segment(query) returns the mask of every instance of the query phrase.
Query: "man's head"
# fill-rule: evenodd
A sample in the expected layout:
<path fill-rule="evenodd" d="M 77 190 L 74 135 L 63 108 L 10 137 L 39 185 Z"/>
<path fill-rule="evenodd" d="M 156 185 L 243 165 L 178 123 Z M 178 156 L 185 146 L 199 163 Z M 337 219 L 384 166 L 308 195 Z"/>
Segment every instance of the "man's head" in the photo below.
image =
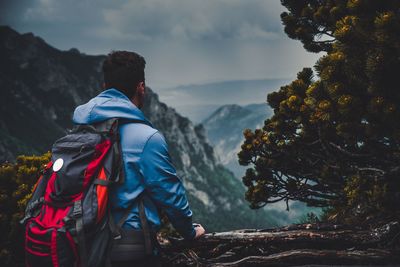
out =
<path fill-rule="evenodd" d="M 103 63 L 104 85 L 104 89 L 115 88 L 122 92 L 137 106 L 141 108 L 143 104 L 145 85 L 144 67 L 146 63 L 144 58 L 137 53 L 125 51 L 112 51 L 107 57 Z"/>

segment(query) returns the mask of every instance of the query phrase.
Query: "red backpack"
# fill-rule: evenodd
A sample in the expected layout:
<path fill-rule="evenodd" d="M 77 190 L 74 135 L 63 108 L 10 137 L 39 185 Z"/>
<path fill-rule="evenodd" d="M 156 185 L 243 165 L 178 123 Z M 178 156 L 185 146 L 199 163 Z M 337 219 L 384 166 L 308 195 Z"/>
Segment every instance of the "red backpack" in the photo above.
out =
<path fill-rule="evenodd" d="M 107 260 L 113 236 L 112 221 L 108 203 L 109 185 L 123 181 L 121 152 L 119 144 L 118 119 L 112 119 L 95 125 L 79 125 L 67 135 L 54 143 L 52 150 L 52 157 L 34 188 L 32 197 L 27 206 L 24 219 L 20 221 L 26 225 L 25 239 L 26 265 L 31 267 L 40 266 L 70 267 L 75 266 L 102 266 Z"/>

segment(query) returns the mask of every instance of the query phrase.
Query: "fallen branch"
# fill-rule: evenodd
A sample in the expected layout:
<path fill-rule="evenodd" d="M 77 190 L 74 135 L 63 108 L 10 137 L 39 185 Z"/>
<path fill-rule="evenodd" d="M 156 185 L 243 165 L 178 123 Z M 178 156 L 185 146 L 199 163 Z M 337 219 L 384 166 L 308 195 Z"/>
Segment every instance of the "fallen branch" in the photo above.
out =
<path fill-rule="evenodd" d="M 376 250 L 360 251 L 356 250 L 352 251 L 319 250 L 309 250 L 306 249 L 302 250 L 292 250 L 266 256 L 249 256 L 235 262 L 210 264 L 207 266 L 229 266 L 233 267 L 240 266 L 287 266 L 311 264 L 326 264 L 367 265 L 381 265 L 382 263 L 391 264 L 399 263 L 400 257 L 397 251 Z"/>
<path fill-rule="evenodd" d="M 290 266 L 294 264 L 374 264 L 387 264 L 400 263 L 400 251 L 394 244 L 400 232 L 400 223 L 392 222 L 373 229 L 356 229 L 338 225 L 322 224 L 311 224 L 295 225 L 278 229 L 252 230 L 244 230 L 207 234 L 199 240 L 192 242 L 171 238 L 169 243 L 162 247 L 167 256 L 165 261 L 172 266 Z"/>

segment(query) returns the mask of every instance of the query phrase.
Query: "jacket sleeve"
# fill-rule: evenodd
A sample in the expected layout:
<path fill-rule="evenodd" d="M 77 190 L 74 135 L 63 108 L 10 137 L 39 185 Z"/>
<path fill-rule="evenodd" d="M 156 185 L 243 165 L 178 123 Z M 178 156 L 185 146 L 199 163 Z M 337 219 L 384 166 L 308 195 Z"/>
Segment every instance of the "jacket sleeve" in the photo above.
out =
<path fill-rule="evenodd" d="M 146 191 L 154 202 L 165 211 L 170 221 L 176 230 L 186 239 L 193 239 L 195 235 L 195 231 L 192 222 L 192 212 L 189 207 L 184 187 L 180 179 L 177 177 L 175 169 L 171 162 L 166 142 L 163 136 L 159 132 L 155 132 L 148 140 L 144 148 L 139 162 L 146 187 Z"/>

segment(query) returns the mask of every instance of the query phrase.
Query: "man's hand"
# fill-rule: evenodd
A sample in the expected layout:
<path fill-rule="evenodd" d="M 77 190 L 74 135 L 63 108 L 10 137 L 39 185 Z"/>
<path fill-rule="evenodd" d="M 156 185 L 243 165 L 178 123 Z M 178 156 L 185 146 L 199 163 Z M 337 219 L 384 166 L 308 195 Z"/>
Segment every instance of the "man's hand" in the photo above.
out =
<path fill-rule="evenodd" d="M 199 238 L 205 234 L 205 229 L 199 224 L 193 224 L 194 226 L 194 228 L 196 232 L 196 234 L 194 239 L 198 239 Z"/>

